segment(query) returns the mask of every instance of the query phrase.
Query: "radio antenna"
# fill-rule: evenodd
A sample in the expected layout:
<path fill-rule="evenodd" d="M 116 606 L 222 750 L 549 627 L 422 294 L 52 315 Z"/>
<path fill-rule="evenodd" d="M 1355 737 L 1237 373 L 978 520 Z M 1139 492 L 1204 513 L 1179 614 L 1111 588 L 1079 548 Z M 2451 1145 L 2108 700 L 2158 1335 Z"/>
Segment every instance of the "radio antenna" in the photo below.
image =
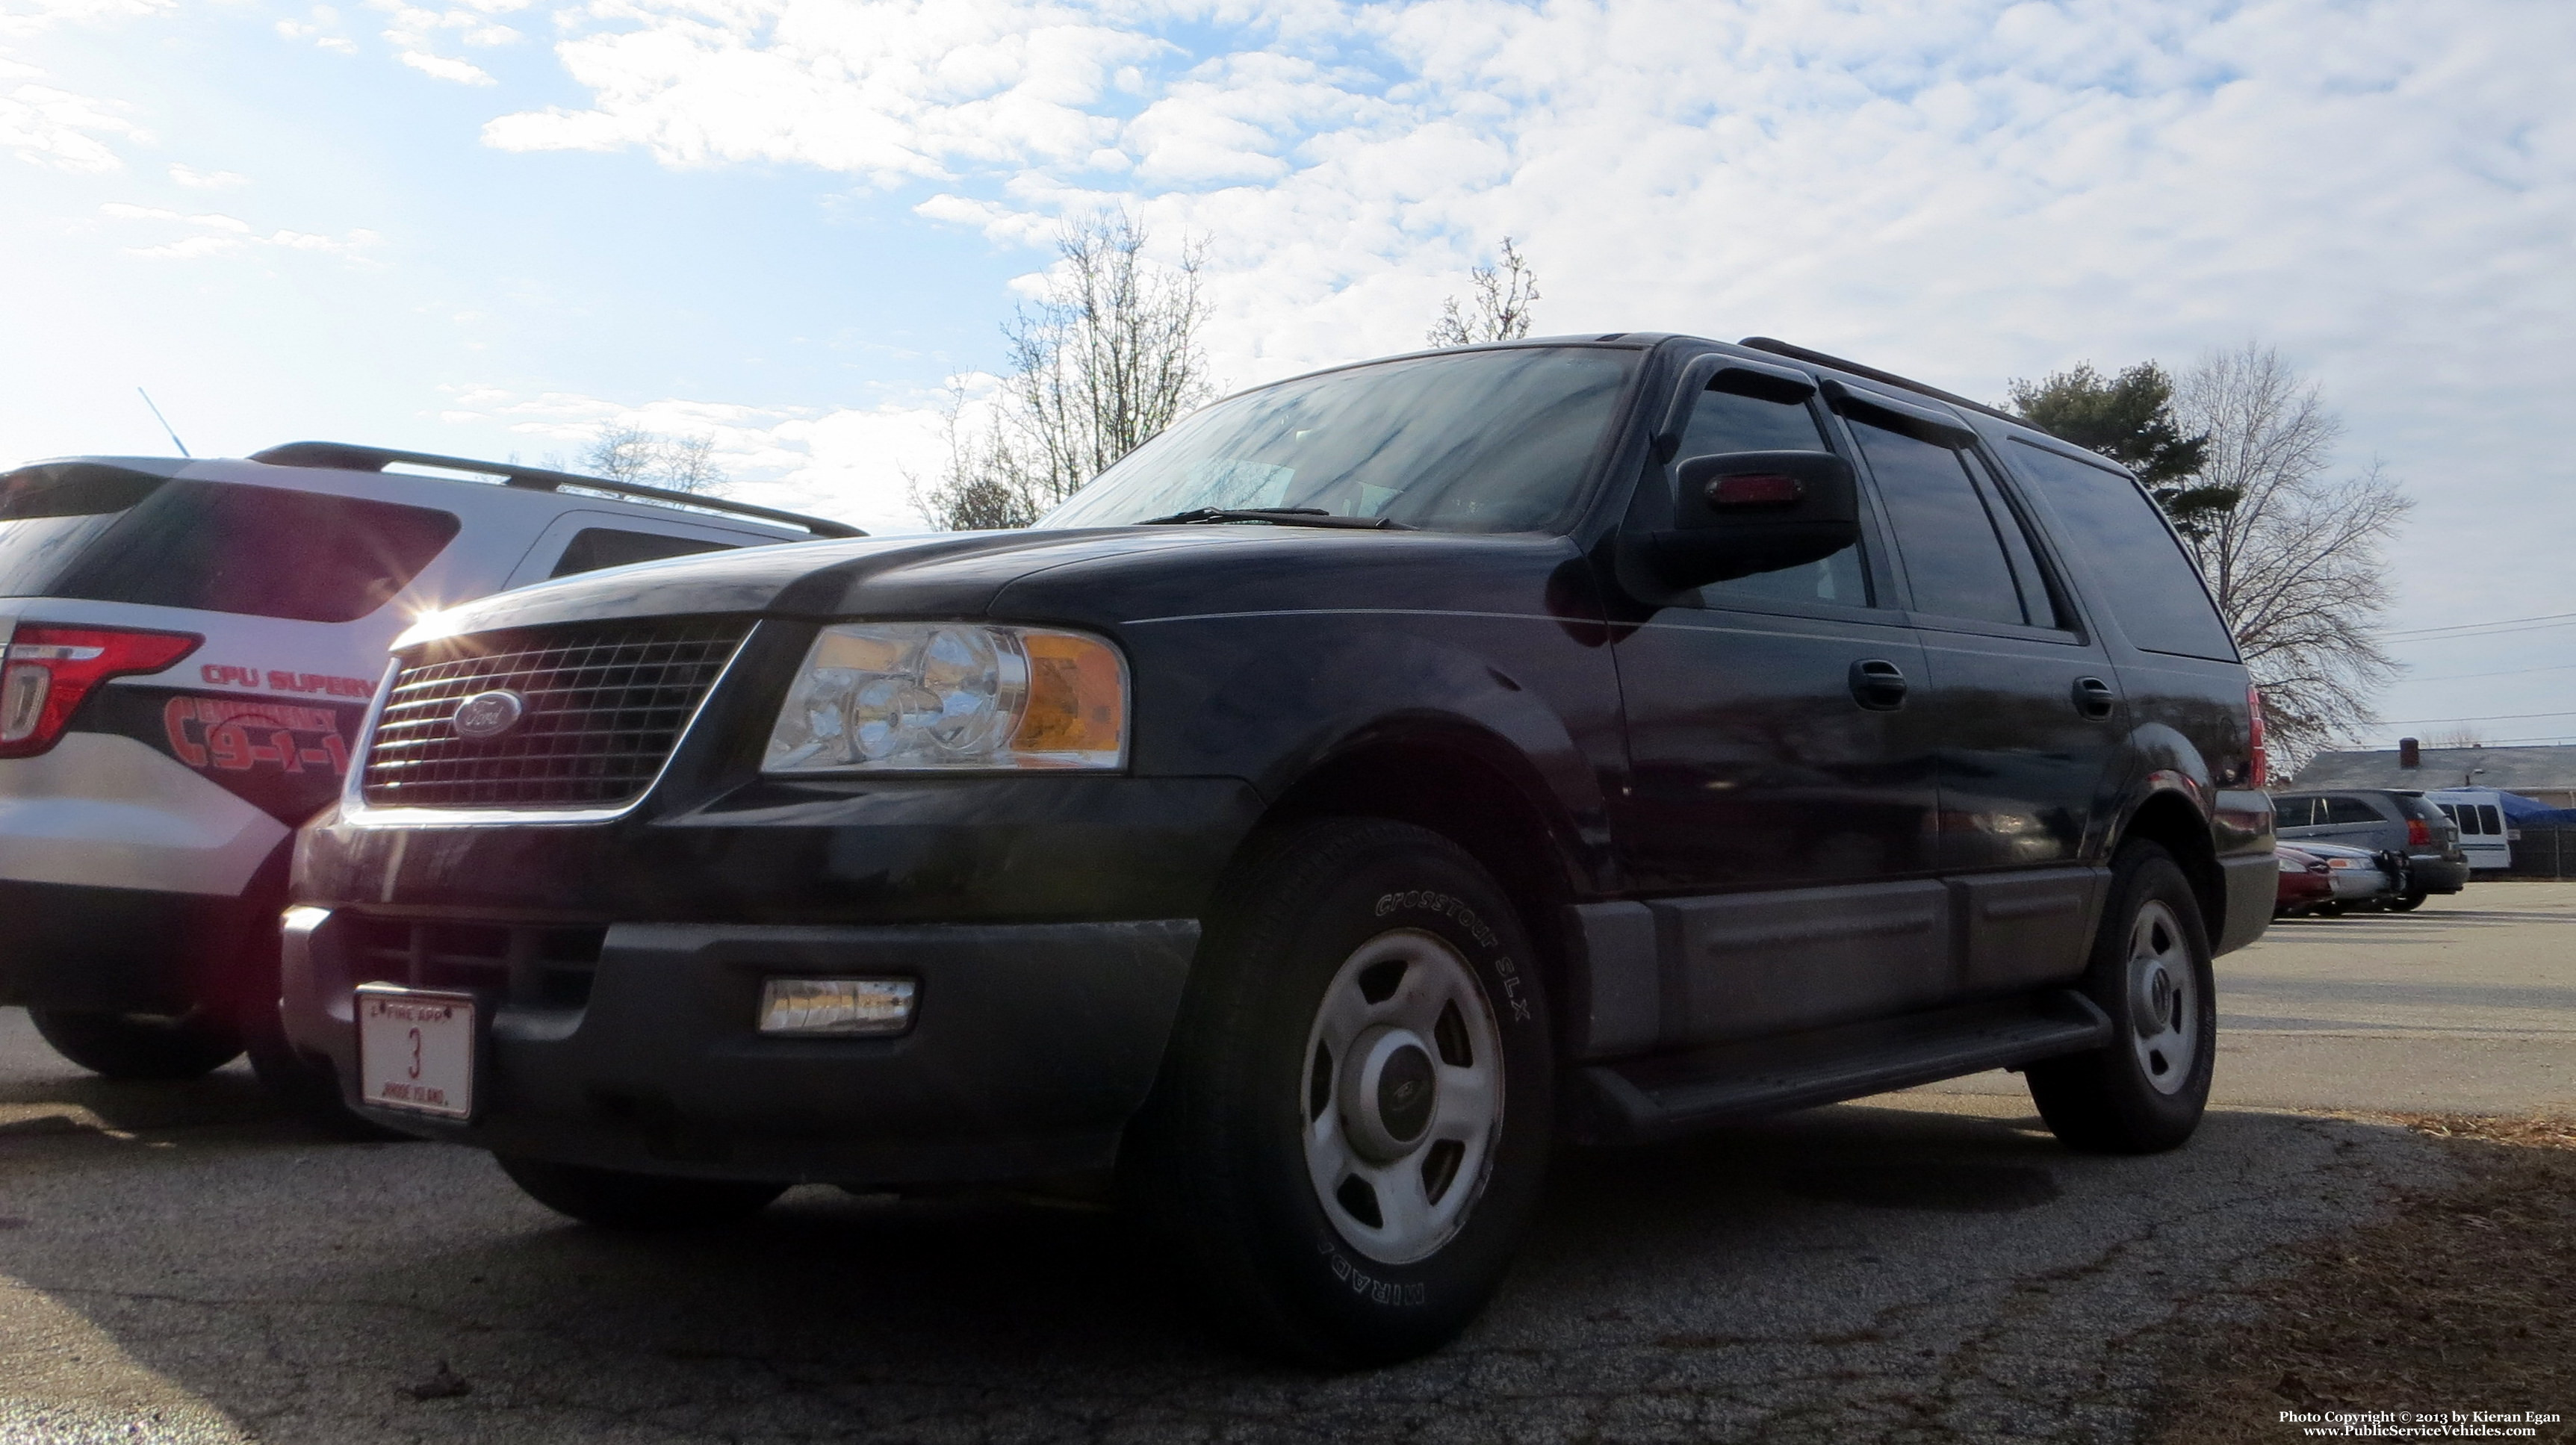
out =
<path fill-rule="evenodd" d="M 178 449 L 184 458 L 194 459 L 192 455 L 143 388 L 138 385 L 137 392 Z"/>

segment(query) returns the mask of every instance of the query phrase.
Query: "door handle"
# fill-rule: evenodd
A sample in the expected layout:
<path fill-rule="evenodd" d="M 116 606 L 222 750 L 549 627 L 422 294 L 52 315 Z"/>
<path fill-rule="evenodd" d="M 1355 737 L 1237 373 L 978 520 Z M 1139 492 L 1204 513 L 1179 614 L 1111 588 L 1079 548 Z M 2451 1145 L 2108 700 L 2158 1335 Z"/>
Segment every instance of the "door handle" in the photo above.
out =
<path fill-rule="evenodd" d="M 1849 686 L 1854 699 L 1862 707 L 1873 710 L 1896 710 L 1903 705 L 1908 689 L 1907 681 L 1899 667 L 1885 660 L 1870 659 L 1853 662 L 1849 674 Z"/>
<path fill-rule="evenodd" d="M 2073 685 L 2072 692 L 2075 707 L 2085 718 L 2097 720 L 2110 718 L 2116 706 L 2117 695 L 2110 685 L 2101 679 L 2087 676 L 2078 678 Z"/>

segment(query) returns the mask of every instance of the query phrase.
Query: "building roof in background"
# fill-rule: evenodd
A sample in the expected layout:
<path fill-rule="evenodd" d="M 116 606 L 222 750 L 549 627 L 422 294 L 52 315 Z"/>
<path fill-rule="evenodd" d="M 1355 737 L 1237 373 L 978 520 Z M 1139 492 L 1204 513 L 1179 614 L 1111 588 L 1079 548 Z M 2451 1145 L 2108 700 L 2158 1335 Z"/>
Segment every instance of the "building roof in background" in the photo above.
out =
<path fill-rule="evenodd" d="M 2523 792 L 2576 790 L 2576 745 L 2467 748 L 2422 748 L 2420 767 L 2402 768 L 2396 750 L 2321 752 L 2297 772 L 2290 788 L 2298 792 L 2334 788 L 2370 788 L 2420 790 L 2467 786 Z"/>

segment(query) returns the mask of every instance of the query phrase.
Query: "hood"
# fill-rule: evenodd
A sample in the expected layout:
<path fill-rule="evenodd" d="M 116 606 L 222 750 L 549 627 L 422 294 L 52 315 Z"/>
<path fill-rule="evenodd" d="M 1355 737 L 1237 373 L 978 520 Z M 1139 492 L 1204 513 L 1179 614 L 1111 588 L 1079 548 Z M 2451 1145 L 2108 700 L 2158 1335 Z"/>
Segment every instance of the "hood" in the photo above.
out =
<path fill-rule="evenodd" d="M 1242 525 L 1189 525 L 961 533 L 797 543 L 696 554 L 583 574 L 487 597 L 424 618 L 394 644 L 399 648 L 449 635 L 607 618 L 746 613 L 814 618 L 987 616 L 1002 602 L 1017 618 L 1108 624 L 1177 612 L 1342 606 L 1455 606 L 1462 596 L 1488 594 L 1510 573 L 1532 569 L 1540 577 L 1576 556 L 1567 539 Z"/>

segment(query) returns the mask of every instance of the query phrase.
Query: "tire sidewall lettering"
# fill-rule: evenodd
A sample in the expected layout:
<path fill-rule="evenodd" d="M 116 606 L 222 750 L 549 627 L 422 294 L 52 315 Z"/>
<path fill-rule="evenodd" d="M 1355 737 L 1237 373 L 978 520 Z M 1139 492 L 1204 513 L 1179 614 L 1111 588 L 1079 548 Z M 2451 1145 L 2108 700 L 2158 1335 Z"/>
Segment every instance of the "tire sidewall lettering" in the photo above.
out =
<path fill-rule="evenodd" d="M 1371 915 L 1380 920 L 1405 922 L 1401 915 L 1412 914 L 1426 930 L 1473 942 L 1483 953 L 1479 962 L 1490 969 L 1490 982 L 1499 988 L 1499 996 L 1493 999 L 1500 1024 L 1526 1027 L 1536 1021 L 1529 983 L 1508 954 L 1500 952 L 1501 938 L 1471 905 L 1451 894 L 1435 889 L 1390 890 L 1377 896 Z"/>

